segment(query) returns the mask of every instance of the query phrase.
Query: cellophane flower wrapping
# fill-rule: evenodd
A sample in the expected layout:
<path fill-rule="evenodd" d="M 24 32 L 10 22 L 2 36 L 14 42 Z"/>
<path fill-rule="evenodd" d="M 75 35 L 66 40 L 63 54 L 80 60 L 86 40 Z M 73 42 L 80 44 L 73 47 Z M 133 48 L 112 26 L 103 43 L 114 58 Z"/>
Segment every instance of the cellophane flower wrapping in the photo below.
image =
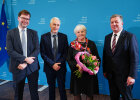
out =
<path fill-rule="evenodd" d="M 99 63 L 99 59 L 97 59 L 97 57 L 85 51 L 83 52 L 79 52 L 75 55 L 75 59 L 77 63 L 82 69 L 84 71 L 88 73 L 90 74 L 88 75 L 96 75 L 98 71 L 99 70 L 95 70 L 96 67 L 99 67 L 100 61 Z M 77 77 L 78 78 L 79 78 L 83 75 L 82 74 L 79 70 L 77 70 L 74 72 Z"/>

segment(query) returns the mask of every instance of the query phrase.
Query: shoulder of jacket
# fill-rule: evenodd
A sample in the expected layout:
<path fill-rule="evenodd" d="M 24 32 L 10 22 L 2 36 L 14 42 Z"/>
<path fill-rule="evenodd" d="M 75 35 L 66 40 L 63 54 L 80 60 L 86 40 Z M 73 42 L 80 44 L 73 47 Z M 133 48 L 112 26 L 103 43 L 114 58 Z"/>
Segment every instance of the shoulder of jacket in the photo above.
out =
<path fill-rule="evenodd" d="M 110 33 L 105 36 L 106 37 L 112 36 L 113 32 Z"/>
<path fill-rule="evenodd" d="M 60 35 L 68 37 L 67 36 L 67 35 L 63 33 L 59 32 L 57 33 Z"/>
<path fill-rule="evenodd" d="M 31 31 L 29 32 L 33 32 L 37 33 L 37 31 L 32 29 L 27 28 L 27 30 Z"/>
<path fill-rule="evenodd" d="M 94 44 L 96 43 L 92 40 L 89 40 L 88 38 L 88 43 L 90 44 Z"/>
<path fill-rule="evenodd" d="M 135 36 L 134 34 L 125 30 L 124 29 L 124 33 L 128 36 L 130 37 Z"/>
<path fill-rule="evenodd" d="M 15 33 L 18 32 L 18 28 L 15 28 L 7 31 L 7 35 L 13 35 L 13 37 Z"/>
<path fill-rule="evenodd" d="M 50 32 L 49 32 L 42 34 L 41 37 L 49 36 L 50 34 Z"/>

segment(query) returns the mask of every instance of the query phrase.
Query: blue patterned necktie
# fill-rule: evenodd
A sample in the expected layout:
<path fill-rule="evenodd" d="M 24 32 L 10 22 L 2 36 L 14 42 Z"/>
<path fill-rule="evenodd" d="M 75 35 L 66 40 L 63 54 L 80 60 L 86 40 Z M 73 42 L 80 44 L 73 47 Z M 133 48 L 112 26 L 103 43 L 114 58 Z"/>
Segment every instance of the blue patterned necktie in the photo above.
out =
<path fill-rule="evenodd" d="M 23 52 L 23 56 L 27 56 L 26 51 L 27 47 L 26 49 L 26 41 L 25 34 L 25 30 L 20 31 L 22 32 L 22 46 Z"/>

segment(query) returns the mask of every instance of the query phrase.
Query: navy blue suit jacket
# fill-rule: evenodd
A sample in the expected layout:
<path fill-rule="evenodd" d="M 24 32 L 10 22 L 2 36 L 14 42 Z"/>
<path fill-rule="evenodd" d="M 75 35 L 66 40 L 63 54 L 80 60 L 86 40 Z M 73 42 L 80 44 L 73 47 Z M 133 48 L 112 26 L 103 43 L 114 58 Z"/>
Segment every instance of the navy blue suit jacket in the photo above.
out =
<path fill-rule="evenodd" d="M 19 33 L 19 29 L 17 28 L 10 30 L 7 32 L 6 42 L 7 52 L 10 57 L 10 62 L 9 67 L 10 73 L 11 71 L 14 75 L 13 79 L 16 81 L 21 80 L 19 79 L 25 78 L 25 75 L 28 75 L 35 71 L 39 69 L 38 55 L 40 50 L 39 42 L 37 32 L 33 30 L 27 28 L 27 56 L 30 57 L 35 57 L 35 61 L 31 64 L 28 64 L 26 68 L 23 70 L 17 69 L 18 65 L 23 63 L 25 58 L 26 58 L 23 54 L 22 46 Z"/>
<path fill-rule="evenodd" d="M 68 46 L 68 42 L 67 37 L 66 35 L 59 32 L 58 33 L 58 52 L 56 57 L 56 61 L 54 58 L 53 50 L 52 48 L 51 37 L 51 33 L 49 32 L 44 34 L 41 36 L 40 50 L 41 56 L 44 61 L 44 72 L 50 71 L 54 71 L 54 69 L 52 67 L 54 64 L 59 62 L 61 63 L 60 67 L 61 67 L 59 71 L 61 72 L 62 71 L 66 71 L 66 62 L 65 64 L 66 60 Z"/>
<path fill-rule="evenodd" d="M 124 30 L 123 30 L 120 35 L 120 36 L 116 45 L 116 50 L 115 48 L 114 54 L 112 53 L 111 48 L 111 38 L 113 33 L 110 34 L 105 37 L 104 47 L 103 54 L 103 72 L 106 73 L 107 73 L 107 78 L 111 78 L 112 76 L 113 75 L 122 77 L 126 80 L 128 76 L 130 76 L 134 78 L 136 78 L 136 67 L 138 66 L 139 60 L 139 53 L 137 41 L 135 35 L 132 34 Z"/>

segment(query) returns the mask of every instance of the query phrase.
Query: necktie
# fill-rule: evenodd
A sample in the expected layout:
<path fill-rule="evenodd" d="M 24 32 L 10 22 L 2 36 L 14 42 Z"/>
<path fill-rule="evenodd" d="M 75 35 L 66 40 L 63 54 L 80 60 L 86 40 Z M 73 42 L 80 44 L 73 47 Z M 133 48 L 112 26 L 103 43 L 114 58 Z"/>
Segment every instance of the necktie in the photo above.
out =
<path fill-rule="evenodd" d="M 112 53 L 114 53 L 116 45 L 116 36 L 118 35 L 114 34 L 114 37 L 112 43 Z"/>
<path fill-rule="evenodd" d="M 26 51 L 27 47 L 26 49 L 26 41 L 25 34 L 25 30 L 22 30 L 22 43 L 23 55 L 26 56 L 27 56 Z"/>
<path fill-rule="evenodd" d="M 53 48 L 54 54 L 54 58 L 56 58 L 57 52 L 57 44 L 56 39 L 56 35 L 53 35 Z"/>

